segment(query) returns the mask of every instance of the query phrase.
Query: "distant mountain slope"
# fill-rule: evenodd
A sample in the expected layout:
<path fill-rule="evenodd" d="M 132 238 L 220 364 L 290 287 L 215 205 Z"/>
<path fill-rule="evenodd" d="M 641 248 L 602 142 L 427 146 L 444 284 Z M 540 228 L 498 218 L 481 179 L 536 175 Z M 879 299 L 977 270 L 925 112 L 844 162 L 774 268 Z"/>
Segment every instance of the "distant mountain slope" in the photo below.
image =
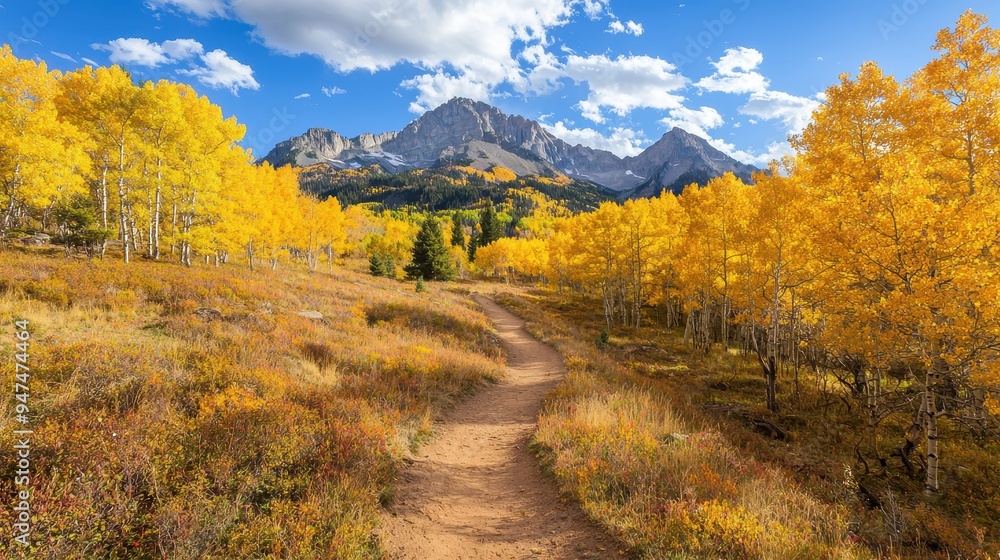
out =
<path fill-rule="evenodd" d="M 344 205 L 370 204 L 383 209 L 414 208 L 433 211 L 473 207 L 488 199 L 498 204 L 525 197 L 532 191 L 572 211 L 592 211 L 602 203 L 616 198 L 616 193 L 595 184 L 577 180 L 561 175 L 553 178 L 537 176 L 518 177 L 498 167 L 493 168 L 495 172 L 479 171 L 467 165 L 439 165 L 429 168 L 390 172 L 375 164 L 358 169 L 334 169 L 327 165 L 317 164 L 303 169 L 300 175 L 300 183 L 303 189 L 323 197 L 334 196 Z M 458 163 L 470 163 L 466 159 Z"/>
<path fill-rule="evenodd" d="M 751 182 L 753 173 L 760 170 L 752 166 L 741 163 L 711 146 L 703 139 L 678 128 L 674 128 L 632 161 L 626 158 L 626 163 L 634 168 L 642 170 L 646 180 L 627 193 L 629 197 L 655 197 L 665 189 L 678 193 L 687 185 L 693 183 L 705 184 L 711 179 L 731 172 L 744 181 Z"/>
<path fill-rule="evenodd" d="M 304 167 L 323 162 L 336 169 L 356 169 L 375 164 L 390 172 L 429 168 L 443 160 L 467 160 L 472 167 L 485 170 L 497 165 L 509 169 L 519 176 L 532 175 L 554 177 L 561 174 L 598 184 L 623 194 L 630 193 L 638 196 L 672 186 L 686 175 L 711 178 L 730 171 L 747 180 L 756 168 L 742 164 L 712 147 L 703 139 L 676 128 L 668 132 L 658 141 L 636 157 L 621 158 L 610 152 L 579 145 L 573 146 L 551 134 L 536 121 L 504 114 L 494 106 L 464 98 L 455 98 L 411 122 L 402 131 L 362 135 L 349 139 L 327 129 L 310 129 L 304 134 L 280 143 L 262 159 L 276 165 L 290 163 Z"/>

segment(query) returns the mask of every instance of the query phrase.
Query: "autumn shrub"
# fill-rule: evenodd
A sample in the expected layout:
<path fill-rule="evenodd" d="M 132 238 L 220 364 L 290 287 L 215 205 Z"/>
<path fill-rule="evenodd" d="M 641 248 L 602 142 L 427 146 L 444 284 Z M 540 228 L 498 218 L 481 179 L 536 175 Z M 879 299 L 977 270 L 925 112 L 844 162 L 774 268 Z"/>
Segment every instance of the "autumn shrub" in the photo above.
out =
<path fill-rule="evenodd" d="M 534 450 L 565 493 L 574 496 L 588 515 L 615 533 L 639 558 L 865 558 L 869 553 L 849 542 L 844 511 L 815 499 L 777 469 L 760 462 L 731 443 L 718 425 L 699 415 L 656 382 L 629 371 L 588 341 L 594 339 L 522 298 L 503 296 L 502 300 L 529 319 L 529 328 L 565 353 L 568 375 L 546 401 L 533 442 Z"/>
<path fill-rule="evenodd" d="M 431 285 L 427 300 L 400 295 L 393 282 L 338 268 L 324 275 L 296 270 L 251 272 L 224 267 L 183 267 L 147 261 L 124 263 L 55 258 L 10 252 L 0 262 L 0 316 L 28 318 L 32 335 L 32 451 L 34 523 L 31 550 L 14 549 L 10 538 L 0 543 L 0 557 L 60 558 L 374 558 L 383 554 L 376 533 L 379 505 L 391 500 L 395 470 L 446 407 L 482 382 L 502 375 L 502 362 L 483 315 L 463 297 Z M 13 446 L 14 406 L 8 403 L 0 416 L 0 445 Z M 0 494 L 12 493 L 15 462 L 6 454 L 0 461 Z M 13 325 L 8 321 L 0 330 L 0 356 L 11 356 Z M 12 379 L 13 362 L 0 361 L 0 374 Z M 367 310 L 383 310 L 384 320 L 369 322 Z M 322 321 L 300 316 L 302 310 L 318 310 Z M 10 510 L 1 510 L 0 523 L 10 525 Z"/>

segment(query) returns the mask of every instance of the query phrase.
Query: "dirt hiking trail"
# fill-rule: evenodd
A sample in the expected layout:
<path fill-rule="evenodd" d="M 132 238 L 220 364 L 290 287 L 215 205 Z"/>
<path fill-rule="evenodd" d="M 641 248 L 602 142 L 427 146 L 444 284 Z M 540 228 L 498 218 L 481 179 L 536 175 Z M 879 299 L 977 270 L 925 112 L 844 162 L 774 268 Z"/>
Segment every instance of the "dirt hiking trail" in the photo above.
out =
<path fill-rule="evenodd" d="M 483 296 L 474 297 L 493 321 L 507 353 L 507 375 L 499 384 L 486 386 L 454 408 L 437 428 L 433 441 L 420 448 L 412 464 L 401 471 L 392 507 L 383 516 L 382 538 L 392 560 L 466 560 L 548 558 L 571 560 L 624 558 L 612 538 L 585 517 L 576 505 L 563 503 L 552 480 L 545 480 L 528 446 L 544 396 L 555 387 L 565 371 L 560 353 L 526 333 L 524 321 Z"/>

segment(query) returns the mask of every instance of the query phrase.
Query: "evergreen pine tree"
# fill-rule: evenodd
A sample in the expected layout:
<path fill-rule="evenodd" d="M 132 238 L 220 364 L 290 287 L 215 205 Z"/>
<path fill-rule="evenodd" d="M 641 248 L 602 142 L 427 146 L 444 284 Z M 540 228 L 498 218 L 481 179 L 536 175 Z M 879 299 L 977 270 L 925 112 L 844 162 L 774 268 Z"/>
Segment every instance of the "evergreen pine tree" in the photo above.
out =
<path fill-rule="evenodd" d="M 376 252 L 372 254 L 369 260 L 369 267 L 370 273 L 374 276 L 379 277 L 384 275 L 383 273 L 384 267 L 382 258 L 380 254 Z"/>
<path fill-rule="evenodd" d="M 479 246 L 486 246 L 502 237 L 503 227 L 499 220 L 498 216 L 493 205 L 492 201 L 489 201 L 487 206 L 481 213 L 480 221 L 482 233 L 479 242 Z"/>
<path fill-rule="evenodd" d="M 468 244 L 467 248 L 469 261 L 470 263 L 475 261 L 475 255 L 478 248 L 480 244 L 480 237 L 479 230 L 473 227 Z"/>
<path fill-rule="evenodd" d="M 455 275 L 454 266 L 439 223 L 434 217 L 428 217 L 422 225 L 414 244 L 411 263 L 404 268 L 409 279 L 421 278 L 428 280 L 451 280 Z"/>
<path fill-rule="evenodd" d="M 373 276 L 380 277 L 395 278 L 395 260 L 390 256 L 376 252 L 369 258 L 369 270 Z"/>
<path fill-rule="evenodd" d="M 460 216 L 457 212 L 452 215 L 452 222 L 451 245 L 461 247 L 465 250 L 466 246 L 466 241 L 462 221 Z"/>

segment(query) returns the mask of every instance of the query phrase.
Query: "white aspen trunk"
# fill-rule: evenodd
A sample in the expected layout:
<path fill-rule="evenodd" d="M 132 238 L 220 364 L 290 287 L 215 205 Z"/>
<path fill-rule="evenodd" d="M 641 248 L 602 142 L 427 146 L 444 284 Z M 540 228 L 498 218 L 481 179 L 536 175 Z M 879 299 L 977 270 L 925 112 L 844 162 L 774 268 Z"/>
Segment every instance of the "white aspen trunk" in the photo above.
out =
<path fill-rule="evenodd" d="M 155 192 L 154 209 L 152 213 L 152 218 L 150 238 L 151 252 L 151 257 L 155 259 L 160 259 L 160 223 L 162 199 L 162 171 L 158 169 L 162 166 L 162 160 L 158 159 L 157 163 L 158 167 L 157 180 L 157 184 Z"/>
<path fill-rule="evenodd" d="M 20 180 L 20 162 L 15 167 L 13 183 L 9 200 L 8 207 L 3 220 L 2 229 L 0 229 L 0 233 L 6 233 L 12 221 L 15 210 L 16 200 L 15 194 L 17 191 Z"/>
<path fill-rule="evenodd" d="M 118 183 L 120 223 L 121 230 L 120 235 L 123 247 L 123 255 L 125 264 L 130 262 L 130 232 L 127 214 L 127 203 L 125 189 L 126 180 L 124 175 L 125 161 L 125 152 L 124 141 L 119 146 L 119 165 L 118 169 L 120 173 Z"/>
<path fill-rule="evenodd" d="M 932 372 L 927 373 L 927 383 L 924 393 L 924 424 L 927 448 L 927 468 L 925 480 L 925 494 L 929 496 L 936 494 L 940 488 L 938 479 L 939 469 L 938 428 L 937 422 L 938 416 L 936 397 L 934 389 L 939 374 Z"/>
<path fill-rule="evenodd" d="M 105 163 L 102 169 L 102 174 L 100 182 L 101 221 L 102 228 L 107 231 L 108 227 L 108 196 L 107 181 L 108 163 L 105 158 Z M 108 243 L 107 239 L 103 239 L 100 255 L 102 261 L 107 250 Z"/>
<path fill-rule="evenodd" d="M 253 272 L 254 270 L 254 262 L 253 241 L 251 237 L 248 242 L 247 253 L 248 258 L 249 262 L 250 271 Z"/>

